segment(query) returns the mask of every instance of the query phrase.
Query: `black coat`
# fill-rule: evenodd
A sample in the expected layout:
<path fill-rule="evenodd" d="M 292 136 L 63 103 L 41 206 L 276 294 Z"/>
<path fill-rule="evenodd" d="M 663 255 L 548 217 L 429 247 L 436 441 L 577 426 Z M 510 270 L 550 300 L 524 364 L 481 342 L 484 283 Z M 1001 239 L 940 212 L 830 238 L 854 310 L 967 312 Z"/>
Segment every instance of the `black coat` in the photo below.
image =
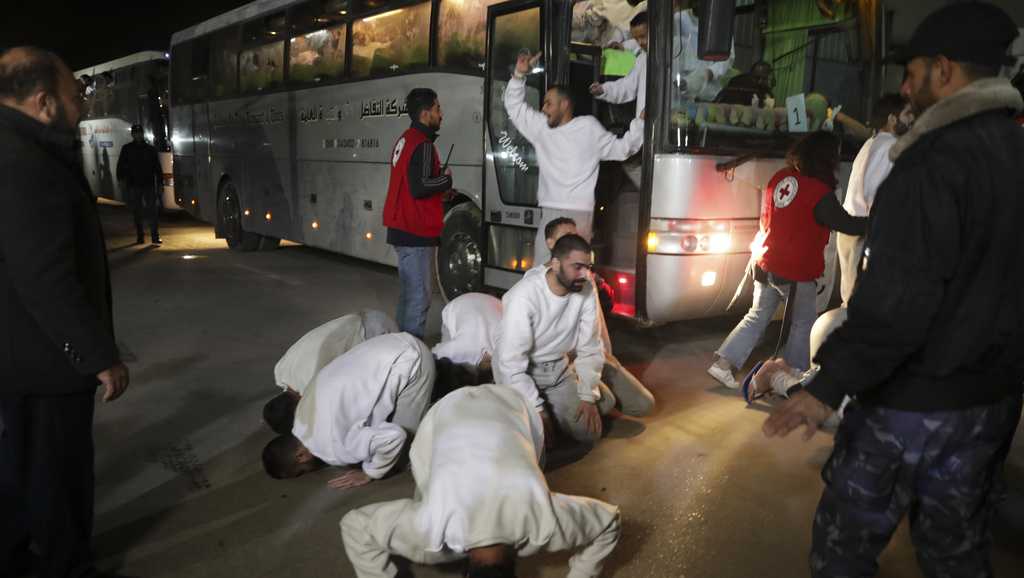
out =
<path fill-rule="evenodd" d="M 0 212 L 0 394 L 49 394 L 81 391 L 97 386 L 96 374 L 118 362 L 112 323 L 110 281 L 103 235 L 93 197 L 79 165 L 73 132 L 54 130 L 13 109 L 0 105 L 0 197 L 3 203 Z"/>
<path fill-rule="evenodd" d="M 1009 396 L 1020 396 L 1024 373 L 1024 132 L 1013 120 L 1012 112 L 1024 106 L 1020 95 L 1004 79 L 982 79 L 934 105 L 919 118 L 911 131 L 893 146 L 894 169 L 880 187 L 872 207 L 866 242 L 866 267 L 857 279 L 849 305 L 847 322 L 828 338 L 815 357 L 822 369 L 808 387 L 810 394 L 836 407 L 844 394 L 854 396 L 864 404 L 910 411 L 948 411 L 995 403 Z"/>

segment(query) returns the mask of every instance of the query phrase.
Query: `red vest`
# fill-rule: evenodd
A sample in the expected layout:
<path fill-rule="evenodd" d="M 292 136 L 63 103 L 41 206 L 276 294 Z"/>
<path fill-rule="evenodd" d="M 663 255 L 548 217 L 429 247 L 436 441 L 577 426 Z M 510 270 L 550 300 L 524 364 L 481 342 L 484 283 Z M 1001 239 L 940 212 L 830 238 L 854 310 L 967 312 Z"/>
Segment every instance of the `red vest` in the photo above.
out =
<path fill-rule="evenodd" d="M 409 163 L 414 151 L 425 142 L 429 142 L 429 137 L 418 129 L 411 127 L 403 133 L 394 146 L 391 157 L 392 165 L 388 191 L 383 213 L 383 223 L 385 227 L 401 230 L 421 237 L 432 238 L 440 238 L 443 227 L 443 208 L 441 195 L 434 195 L 421 199 L 414 198 L 411 194 L 408 178 L 409 170 Z M 433 176 L 438 176 L 441 168 L 436 148 L 432 146 Z"/>
<path fill-rule="evenodd" d="M 828 242 L 830 231 L 815 220 L 813 212 L 816 205 L 828 194 L 833 194 L 833 189 L 818 179 L 802 175 L 794 169 L 787 167 L 776 173 L 770 181 L 765 191 L 761 216 L 761 229 L 766 232 L 764 244 L 765 252 L 757 263 L 762 269 L 792 281 L 812 281 L 824 272 L 824 248 Z"/>

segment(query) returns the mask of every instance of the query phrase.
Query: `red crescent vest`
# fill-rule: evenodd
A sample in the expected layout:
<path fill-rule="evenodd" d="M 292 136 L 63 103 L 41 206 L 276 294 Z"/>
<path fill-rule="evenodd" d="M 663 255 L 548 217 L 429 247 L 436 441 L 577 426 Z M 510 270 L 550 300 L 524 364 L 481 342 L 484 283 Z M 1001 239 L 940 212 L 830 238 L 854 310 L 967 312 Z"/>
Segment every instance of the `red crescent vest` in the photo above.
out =
<path fill-rule="evenodd" d="M 387 196 L 383 213 L 383 223 L 385 227 L 396 229 L 422 237 L 431 238 L 440 238 L 443 227 L 443 207 L 441 195 L 432 195 L 428 198 L 416 199 L 411 194 L 408 178 L 410 160 L 414 151 L 425 142 L 429 142 L 429 137 L 418 129 L 411 127 L 403 133 L 394 146 L 391 157 L 392 165 Z M 438 176 L 441 168 L 436 147 L 432 146 L 433 176 Z"/>
<path fill-rule="evenodd" d="M 776 173 L 767 186 L 764 195 L 760 222 L 762 230 L 766 232 L 764 255 L 759 259 L 758 264 L 764 270 L 792 281 L 813 281 L 824 272 L 824 249 L 829 239 L 830 231 L 815 220 L 813 212 L 816 205 L 828 194 L 833 194 L 833 190 L 819 179 L 802 175 L 794 169 L 787 167 Z"/>

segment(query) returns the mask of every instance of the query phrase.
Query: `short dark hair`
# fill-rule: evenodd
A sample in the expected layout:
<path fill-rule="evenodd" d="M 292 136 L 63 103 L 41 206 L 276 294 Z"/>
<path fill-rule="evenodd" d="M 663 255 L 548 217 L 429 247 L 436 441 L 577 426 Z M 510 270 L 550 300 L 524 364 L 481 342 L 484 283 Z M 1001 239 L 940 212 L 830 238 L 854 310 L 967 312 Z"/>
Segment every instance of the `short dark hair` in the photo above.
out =
<path fill-rule="evenodd" d="M 630 28 L 631 28 L 643 25 L 648 25 L 648 15 L 646 10 L 640 12 L 633 16 L 629 24 Z"/>
<path fill-rule="evenodd" d="M 870 123 L 871 127 L 875 129 L 881 129 L 888 121 L 888 116 L 893 115 L 898 116 L 906 104 L 902 96 L 896 93 L 886 93 L 881 96 L 875 104 Z"/>
<path fill-rule="evenodd" d="M 576 234 L 569 234 L 562 237 L 557 241 L 552 249 L 552 257 L 562 259 L 566 257 L 573 251 L 580 251 L 590 255 L 592 250 L 591 245 L 582 237 Z"/>
<path fill-rule="evenodd" d="M 551 84 L 548 89 L 550 91 L 555 91 L 560 97 L 569 101 L 572 108 L 575 109 L 575 99 L 570 88 L 564 85 L 558 84 Z"/>
<path fill-rule="evenodd" d="M 284 392 L 276 396 L 266 403 L 263 409 L 263 420 L 274 432 L 283 435 L 290 435 L 294 424 L 295 414 L 299 399 L 297 396 L 288 392 Z"/>
<path fill-rule="evenodd" d="M 516 555 L 505 557 L 504 561 L 498 564 L 478 565 L 470 561 L 467 567 L 466 578 L 516 578 Z"/>
<path fill-rule="evenodd" d="M 835 187 L 837 183 L 835 171 L 839 163 L 839 140 L 832 132 L 824 131 L 817 131 L 808 134 L 793 144 L 787 153 L 786 158 L 787 163 L 804 175 L 816 178 L 831 187 Z"/>
<path fill-rule="evenodd" d="M 265 447 L 262 453 L 262 462 L 264 469 L 268 475 L 275 479 L 285 479 L 297 477 L 301 472 L 299 463 L 296 458 L 296 454 L 301 444 L 295 436 L 289 434 L 280 435 L 269 442 Z"/>
<path fill-rule="evenodd" d="M 558 227 L 569 225 L 576 227 L 576 223 L 575 220 L 569 217 L 558 217 L 548 222 L 545 226 L 544 233 L 546 239 L 552 239 Z"/>
<path fill-rule="evenodd" d="M 22 102 L 37 92 L 41 91 L 48 95 L 56 97 L 59 93 L 59 87 L 62 70 L 62 60 L 52 52 L 33 47 L 17 47 L 0 52 L 0 99 L 7 99 Z M 25 57 L 21 59 L 11 58 L 11 52 L 15 50 L 24 51 Z M 14 62 L 4 62 L 11 59 Z"/>
<path fill-rule="evenodd" d="M 432 107 L 439 97 L 433 89 L 427 88 L 414 88 L 408 94 L 406 98 L 406 103 L 408 114 L 412 121 L 419 121 L 421 112 Z"/>

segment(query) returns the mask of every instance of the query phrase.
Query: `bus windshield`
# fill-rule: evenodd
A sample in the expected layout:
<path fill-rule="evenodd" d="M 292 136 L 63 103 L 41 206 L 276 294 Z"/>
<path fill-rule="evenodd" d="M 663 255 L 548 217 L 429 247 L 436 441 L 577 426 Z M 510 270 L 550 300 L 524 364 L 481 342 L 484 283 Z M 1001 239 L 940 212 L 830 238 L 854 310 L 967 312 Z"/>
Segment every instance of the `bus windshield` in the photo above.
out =
<path fill-rule="evenodd" d="M 739 155 L 781 155 L 800 134 L 821 129 L 833 130 L 844 136 L 844 158 L 856 151 L 857 144 L 865 139 L 866 128 L 856 119 L 863 118 L 865 65 L 871 60 L 873 39 L 862 30 L 874 30 L 870 17 L 859 18 L 853 2 L 840 5 L 830 16 L 822 13 L 816 3 L 803 0 L 774 0 L 762 3 L 738 2 L 736 16 L 732 49 L 727 59 L 713 61 L 697 58 L 699 14 L 677 1 L 672 16 L 672 60 L 667 101 L 669 128 L 662 143 L 663 151 Z"/>

